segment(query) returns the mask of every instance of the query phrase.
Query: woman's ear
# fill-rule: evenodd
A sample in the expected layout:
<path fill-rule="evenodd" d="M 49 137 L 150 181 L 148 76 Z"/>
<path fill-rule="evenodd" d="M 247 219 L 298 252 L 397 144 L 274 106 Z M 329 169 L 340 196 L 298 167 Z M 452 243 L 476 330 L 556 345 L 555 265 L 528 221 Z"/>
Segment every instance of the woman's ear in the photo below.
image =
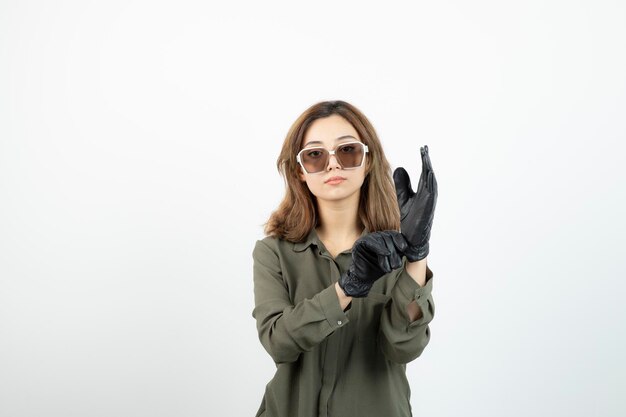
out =
<path fill-rule="evenodd" d="M 306 182 L 306 179 L 303 170 L 301 166 L 299 166 L 298 169 L 298 178 L 299 178 L 301 182 Z"/>

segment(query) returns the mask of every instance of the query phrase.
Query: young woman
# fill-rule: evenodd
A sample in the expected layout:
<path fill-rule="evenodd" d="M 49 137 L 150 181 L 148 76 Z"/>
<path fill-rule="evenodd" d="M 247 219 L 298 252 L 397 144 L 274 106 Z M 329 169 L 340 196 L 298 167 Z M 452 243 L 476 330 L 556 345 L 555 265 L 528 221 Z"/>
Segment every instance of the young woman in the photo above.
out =
<path fill-rule="evenodd" d="M 437 194 L 437 185 L 426 147 L 422 148 L 422 173 L 416 194 L 412 191 L 408 175 L 402 167 L 394 171 L 395 193 L 389 166 L 373 126 L 357 108 L 341 100 L 314 104 L 300 116 L 289 130 L 277 162 L 279 171 L 286 181 L 286 196 L 265 226 L 266 238 L 257 241 L 253 253 L 255 306 L 253 312 L 261 343 L 277 365 L 276 374 L 267 385 L 257 416 L 274 417 L 369 417 L 411 416 L 410 390 L 405 371 L 406 364 L 420 355 L 430 340 L 429 324 L 435 314 L 431 292 L 433 272 L 425 265 Z"/>

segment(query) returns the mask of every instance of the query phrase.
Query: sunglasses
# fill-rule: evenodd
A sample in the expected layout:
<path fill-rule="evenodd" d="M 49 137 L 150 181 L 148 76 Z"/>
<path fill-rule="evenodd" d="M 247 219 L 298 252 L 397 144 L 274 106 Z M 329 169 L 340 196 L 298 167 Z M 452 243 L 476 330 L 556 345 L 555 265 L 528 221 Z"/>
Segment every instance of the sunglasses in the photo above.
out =
<path fill-rule="evenodd" d="M 297 162 L 300 164 L 307 174 L 317 173 L 325 170 L 328 165 L 330 155 L 334 155 L 343 169 L 354 169 L 362 166 L 364 162 L 366 153 L 368 153 L 368 147 L 361 142 L 348 142 L 337 146 L 334 150 L 330 151 L 323 147 L 314 147 L 302 149 L 297 155 Z"/>

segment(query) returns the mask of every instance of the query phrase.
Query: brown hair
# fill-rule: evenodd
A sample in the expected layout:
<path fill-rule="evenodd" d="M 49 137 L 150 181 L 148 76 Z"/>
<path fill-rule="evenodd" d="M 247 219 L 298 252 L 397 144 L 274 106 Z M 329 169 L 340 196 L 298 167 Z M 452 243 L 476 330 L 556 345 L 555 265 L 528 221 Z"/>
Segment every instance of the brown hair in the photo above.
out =
<path fill-rule="evenodd" d="M 305 133 L 314 120 L 337 114 L 347 120 L 357 131 L 361 140 L 369 149 L 368 157 L 369 163 L 361 189 L 359 207 L 359 217 L 364 226 L 371 232 L 382 230 L 400 230 L 400 215 L 390 166 L 385 156 L 379 139 L 372 124 L 357 108 L 347 102 L 338 100 L 320 102 L 309 107 L 291 126 L 284 141 L 281 152 L 277 160 L 278 173 L 285 179 L 286 193 L 278 208 L 271 215 L 264 227 L 265 234 L 294 242 L 302 242 L 314 227 L 318 225 L 319 218 L 315 197 L 309 190 L 307 185 L 298 179 L 299 167 L 295 156 L 301 149 Z"/>

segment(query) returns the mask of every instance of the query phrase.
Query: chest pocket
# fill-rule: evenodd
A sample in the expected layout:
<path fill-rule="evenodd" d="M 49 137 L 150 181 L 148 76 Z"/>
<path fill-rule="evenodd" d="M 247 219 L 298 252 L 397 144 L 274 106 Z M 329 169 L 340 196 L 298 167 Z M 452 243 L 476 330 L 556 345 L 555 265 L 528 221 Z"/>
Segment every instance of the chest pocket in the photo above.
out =
<path fill-rule="evenodd" d="M 370 292 L 368 296 L 363 298 L 357 299 L 360 301 L 358 305 L 358 331 L 357 338 L 360 340 L 376 340 L 380 326 L 380 319 L 382 312 L 390 298 L 390 296 L 380 293 Z"/>

